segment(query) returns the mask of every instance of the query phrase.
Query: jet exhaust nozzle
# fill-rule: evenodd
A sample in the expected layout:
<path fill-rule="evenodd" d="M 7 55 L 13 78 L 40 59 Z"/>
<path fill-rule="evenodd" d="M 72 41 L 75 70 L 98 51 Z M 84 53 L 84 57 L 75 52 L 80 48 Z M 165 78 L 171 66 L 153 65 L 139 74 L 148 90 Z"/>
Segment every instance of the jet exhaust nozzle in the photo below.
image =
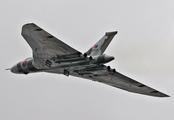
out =
<path fill-rule="evenodd" d="M 91 60 L 92 60 L 98 63 L 107 63 L 115 59 L 113 56 L 108 56 L 110 55 L 102 54 L 104 55 L 95 56 L 91 56 Z"/>

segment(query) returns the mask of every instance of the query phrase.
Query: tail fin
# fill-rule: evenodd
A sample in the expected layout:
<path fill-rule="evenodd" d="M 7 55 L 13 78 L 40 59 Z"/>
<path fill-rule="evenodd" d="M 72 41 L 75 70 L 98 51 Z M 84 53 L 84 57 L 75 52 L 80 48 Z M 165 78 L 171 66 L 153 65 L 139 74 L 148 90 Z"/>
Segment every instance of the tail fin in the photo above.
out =
<path fill-rule="evenodd" d="M 98 55 L 102 55 L 106 49 L 113 38 L 117 33 L 117 31 L 113 31 L 115 32 L 106 32 L 104 36 L 92 47 L 85 53 L 88 55 L 93 56 Z"/>

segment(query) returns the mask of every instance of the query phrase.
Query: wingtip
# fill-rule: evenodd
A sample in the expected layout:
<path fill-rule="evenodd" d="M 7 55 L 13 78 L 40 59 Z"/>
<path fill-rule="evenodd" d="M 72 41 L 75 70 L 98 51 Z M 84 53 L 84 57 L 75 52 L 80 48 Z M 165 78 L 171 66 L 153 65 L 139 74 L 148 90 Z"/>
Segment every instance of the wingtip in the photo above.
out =
<path fill-rule="evenodd" d="M 170 97 L 172 96 L 166 95 L 163 97 Z"/>
<path fill-rule="evenodd" d="M 170 97 L 172 96 L 166 95 L 168 94 L 160 93 L 162 94 L 158 97 Z"/>
<path fill-rule="evenodd" d="M 104 34 L 109 35 L 115 35 L 119 32 L 118 31 L 114 31 L 112 32 L 107 32 Z"/>
<path fill-rule="evenodd" d="M 35 25 L 35 23 L 25 23 L 27 24 L 23 24 L 26 25 Z"/>
<path fill-rule="evenodd" d="M 23 25 L 22 28 L 22 29 L 28 26 L 36 26 L 36 24 L 34 23 L 27 23 Z"/>

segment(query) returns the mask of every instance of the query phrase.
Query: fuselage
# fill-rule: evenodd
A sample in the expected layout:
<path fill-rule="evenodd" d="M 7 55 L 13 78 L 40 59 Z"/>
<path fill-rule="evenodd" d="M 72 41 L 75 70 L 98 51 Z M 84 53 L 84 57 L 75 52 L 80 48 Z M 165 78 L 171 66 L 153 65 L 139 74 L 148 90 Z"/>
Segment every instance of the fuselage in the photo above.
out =
<path fill-rule="evenodd" d="M 28 58 L 18 63 L 11 68 L 11 72 L 18 74 L 25 74 L 39 72 L 48 72 L 55 69 L 60 69 L 60 71 L 64 71 L 75 70 L 77 68 L 83 69 L 88 67 L 92 67 L 97 65 L 107 63 L 114 59 L 114 57 L 112 56 L 107 55 L 103 54 L 104 55 L 96 56 L 92 56 L 88 57 L 84 55 L 80 57 L 74 58 L 69 58 L 65 59 L 56 58 L 50 61 L 50 60 L 45 63 L 49 67 L 45 69 L 37 69 L 34 65 L 34 59 L 32 58 Z"/>

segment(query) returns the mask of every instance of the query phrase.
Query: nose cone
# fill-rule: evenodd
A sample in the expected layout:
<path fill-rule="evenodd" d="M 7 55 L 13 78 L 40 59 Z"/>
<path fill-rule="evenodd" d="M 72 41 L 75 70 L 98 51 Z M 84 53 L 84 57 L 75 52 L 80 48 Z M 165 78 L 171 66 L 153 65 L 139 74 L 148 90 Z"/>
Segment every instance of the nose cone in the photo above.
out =
<path fill-rule="evenodd" d="M 17 65 L 15 65 L 9 70 L 13 73 L 19 73 L 18 68 L 17 70 Z"/>
<path fill-rule="evenodd" d="M 113 56 L 105 55 L 104 59 L 105 59 L 106 62 L 109 62 L 115 59 Z"/>

